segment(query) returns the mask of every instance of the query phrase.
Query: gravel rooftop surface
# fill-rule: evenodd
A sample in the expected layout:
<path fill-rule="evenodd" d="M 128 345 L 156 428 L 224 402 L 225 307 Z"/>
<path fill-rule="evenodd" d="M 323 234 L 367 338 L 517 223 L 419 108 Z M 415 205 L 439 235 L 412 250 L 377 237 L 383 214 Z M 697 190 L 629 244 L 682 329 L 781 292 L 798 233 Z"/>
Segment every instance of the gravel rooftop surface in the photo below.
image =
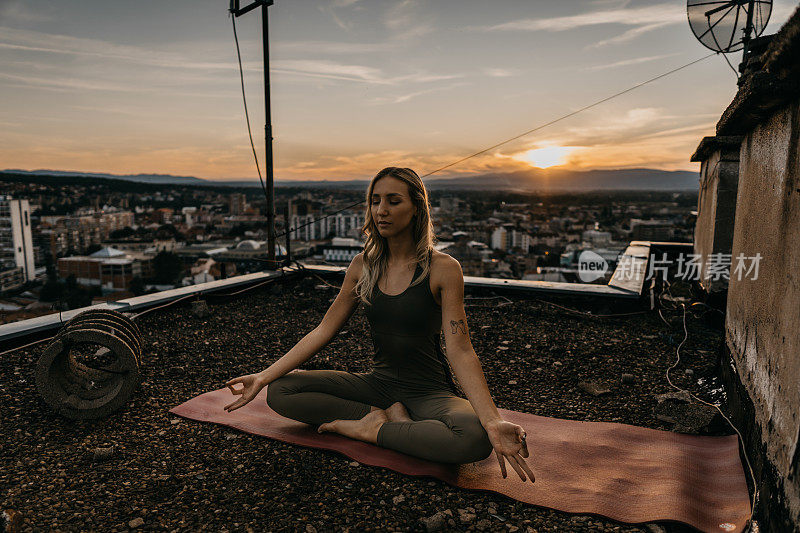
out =
<path fill-rule="evenodd" d="M 441 511 L 446 531 L 476 530 L 497 532 L 562 531 L 693 531 L 691 527 L 669 522 L 635 525 L 621 523 L 599 516 L 578 516 L 525 504 L 496 493 L 464 490 L 435 479 L 408 476 L 386 469 L 362 465 L 334 451 L 306 448 L 168 414 L 169 409 L 197 395 L 221 387 L 232 377 L 265 369 L 319 323 L 336 292 L 311 276 L 278 289 L 265 286 L 211 305 L 209 318 L 195 318 L 186 301 L 141 316 L 144 381 L 125 408 L 104 420 L 74 422 L 58 416 L 37 396 L 34 378 L 35 365 L 47 342 L 5 355 L 0 362 L 0 396 L 2 400 L 2 450 L 0 457 L 0 507 L 21 513 L 23 531 L 123 531 L 131 529 L 167 531 L 426 531 L 426 521 Z M 498 407 L 565 419 L 618 422 L 664 430 L 673 428 L 655 417 L 655 395 L 673 391 L 664 377 L 683 335 L 680 310 L 664 314 L 671 328 L 655 312 L 618 318 L 585 317 L 539 301 L 521 298 L 468 299 L 467 312 L 474 347 L 482 363 L 492 396 Z M 687 315 L 688 339 L 681 349 L 681 364 L 670 373 L 674 383 L 710 401 L 718 394 L 715 367 L 722 334 L 691 314 Z M 334 341 L 301 368 L 370 371 L 372 350 L 364 308 L 360 308 Z M 591 379 L 611 392 L 595 397 L 577 385 Z M 536 471 L 536 452 L 532 449 L 528 464 Z M 622 383 L 622 373 L 634 374 L 633 383 Z M 102 457 L 97 448 L 114 448 L 110 456 Z M 709 434 L 732 434 L 723 427 Z"/>

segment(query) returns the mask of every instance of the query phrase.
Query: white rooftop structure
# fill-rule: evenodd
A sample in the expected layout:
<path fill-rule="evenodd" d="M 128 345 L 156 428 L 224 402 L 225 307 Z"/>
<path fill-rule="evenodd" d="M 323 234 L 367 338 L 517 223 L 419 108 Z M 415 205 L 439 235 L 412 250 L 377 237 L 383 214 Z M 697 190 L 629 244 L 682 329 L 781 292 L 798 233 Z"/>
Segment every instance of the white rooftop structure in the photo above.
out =
<path fill-rule="evenodd" d="M 91 254 L 90 253 L 90 257 L 99 258 L 118 258 L 126 256 L 126 252 L 120 250 L 112 247 L 106 247 Z"/>
<path fill-rule="evenodd" d="M 256 250 L 260 248 L 262 244 L 254 240 L 243 240 L 236 245 L 236 249 L 245 249 Z"/>

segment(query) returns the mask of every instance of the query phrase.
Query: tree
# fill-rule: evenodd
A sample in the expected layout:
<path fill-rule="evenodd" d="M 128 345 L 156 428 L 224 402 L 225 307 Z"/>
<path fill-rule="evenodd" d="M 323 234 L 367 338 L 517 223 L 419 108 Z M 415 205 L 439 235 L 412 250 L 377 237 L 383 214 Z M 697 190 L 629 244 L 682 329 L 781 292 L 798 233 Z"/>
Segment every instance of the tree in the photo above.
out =
<path fill-rule="evenodd" d="M 112 239 L 125 239 L 130 237 L 136 234 L 135 230 L 128 226 L 111 232 L 109 236 Z"/>
<path fill-rule="evenodd" d="M 180 257 L 173 253 L 165 251 L 160 251 L 153 259 L 154 278 L 157 283 L 170 284 L 174 284 L 183 271 L 183 264 Z"/>
<path fill-rule="evenodd" d="M 85 251 L 84 255 L 89 255 L 102 249 L 102 245 L 94 243 L 96 244 L 91 244 Z"/>
<path fill-rule="evenodd" d="M 79 286 L 71 291 L 68 291 L 65 298 L 69 309 L 75 309 L 91 305 L 92 301 L 92 296 L 89 291 Z"/>
<path fill-rule="evenodd" d="M 131 279 L 128 289 L 130 292 L 137 296 L 139 296 L 145 293 L 145 284 L 140 276 L 136 276 Z"/>
<path fill-rule="evenodd" d="M 254 226 L 242 223 L 239 223 L 232 227 L 229 233 L 229 235 L 233 237 L 240 236 L 244 236 L 245 232 L 255 229 Z"/>
<path fill-rule="evenodd" d="M 157 229 L 155 233 L 156 238 L 161 239 L 167 239 L 184 240 L 183 234 L 174 226 L 170 224 L 164 224 Z"/>
<path fill-rule="evenodd" d="M 602 208 L 598 220 L 600 223 L 601 227 L 608 227 L 612 226 L 615 221 L 613 211 L 611 205 L 605 204 Z"/>
<path fill-rule="evenodd" d="M 45 302 L 54 302 L 60 299 L 63 295 L 64 287 L 55 277 L 49 277 L 40 291 L 39 300 Z"/>

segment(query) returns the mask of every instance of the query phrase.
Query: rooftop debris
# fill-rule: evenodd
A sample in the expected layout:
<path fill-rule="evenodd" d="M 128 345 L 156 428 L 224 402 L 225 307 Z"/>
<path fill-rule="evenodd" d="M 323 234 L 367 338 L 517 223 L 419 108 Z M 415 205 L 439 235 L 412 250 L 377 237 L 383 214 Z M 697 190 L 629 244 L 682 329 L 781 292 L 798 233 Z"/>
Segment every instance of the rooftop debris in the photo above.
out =
<path fill-rule="evenodd" d="M 109 310 L 91 309 L 76 315 L 64 326 L 47 346 L 38 360 L 35 371 L 36 387 L 43 400 L 56 411 L 67 418 L 78 419 L 94 419 L 108 416 L 124 406 L 140 382 L 140 365 L 142 350 L 139 327 L 121 313 Z"/>

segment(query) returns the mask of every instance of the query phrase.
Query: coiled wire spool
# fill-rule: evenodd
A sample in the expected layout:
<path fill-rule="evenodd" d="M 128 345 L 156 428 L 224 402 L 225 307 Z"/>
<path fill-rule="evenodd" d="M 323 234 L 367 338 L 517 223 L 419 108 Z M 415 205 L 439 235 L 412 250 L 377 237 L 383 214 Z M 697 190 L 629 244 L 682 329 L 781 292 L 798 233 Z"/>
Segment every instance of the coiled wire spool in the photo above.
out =
<path fill-rule="evenodd" d="M 73 317 L 60 331 L 44 351 L 37 364 L 36 373 L 36 384 L 38 392 L 45 402 L 62 415 L 74 419 L 94 419 L 106 416 L 121 408 L 128 400 L 141 380 L 140 366 L 142 353 L 141 334 L 137 325 L 123 314 L 110 310 L 88 310 Z M 93 354 L 93 358 L 106 361 L 97 365 L 89 366 L 75 359 L 76 353 L 97 344 L 101 347 Z"/>

